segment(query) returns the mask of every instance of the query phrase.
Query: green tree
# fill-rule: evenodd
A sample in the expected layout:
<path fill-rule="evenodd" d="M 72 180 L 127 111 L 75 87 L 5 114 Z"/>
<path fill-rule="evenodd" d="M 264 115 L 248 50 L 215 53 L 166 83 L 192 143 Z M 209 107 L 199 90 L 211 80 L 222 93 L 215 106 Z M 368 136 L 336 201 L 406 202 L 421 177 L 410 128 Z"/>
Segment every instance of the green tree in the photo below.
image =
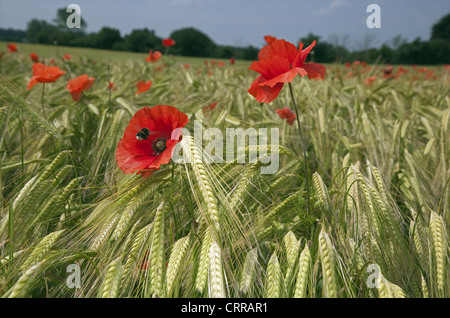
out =
<path fill-rule="evenodd" d="M 120 42 L 123 40 L 118 29 L 114 29 L 109 27 L 104 27 L 98 32 L 97 36 L 96 47 L 103 49 L 112 49 L 115 43 Z"/>
<path fill-rule="evenodd" d="M 200 31 L 191 27 L 185 28 L 174 31 L 170 36 L 176 43 L 176 45 L 170 49 L 172 53 L 181 55 L 185 56 L 202 57 L 209 57 L 213 55 L 216 45 L 207 35 Z"/>
<path fill-rule="evenodd" d="M 443 17 L 435 24 L 432 27 L 432 29 L 431 40 L 435 40 L 440 39 L 450 42 L 450 14 L 448 14 Z"/>
<path fill-rule="evenodd" d="M 125 44 L 124 47 L 126 50 L 136 52 L 148 52 L 150 49 L 155 50 L 162 50 L 161 38 L 155 35 L 155 31 L 145 28 L 143 29 L 138 29 L 132 30 L 132 32 L 124 37 Z"/>

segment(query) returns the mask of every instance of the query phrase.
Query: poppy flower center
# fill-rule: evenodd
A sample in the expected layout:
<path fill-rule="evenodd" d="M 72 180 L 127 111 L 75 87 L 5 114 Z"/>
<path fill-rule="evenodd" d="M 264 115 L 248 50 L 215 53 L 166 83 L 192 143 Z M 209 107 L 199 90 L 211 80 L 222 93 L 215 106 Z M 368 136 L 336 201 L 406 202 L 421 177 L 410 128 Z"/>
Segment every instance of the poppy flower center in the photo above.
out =
<path fill-rule="evenodd" d="M 160 137 L 153 140 L 152 144 L 152 148 L 155 153 L 159 154 L 163 152 L 166 148 L 166 141 L 168 141 L 164 138 Z"/>

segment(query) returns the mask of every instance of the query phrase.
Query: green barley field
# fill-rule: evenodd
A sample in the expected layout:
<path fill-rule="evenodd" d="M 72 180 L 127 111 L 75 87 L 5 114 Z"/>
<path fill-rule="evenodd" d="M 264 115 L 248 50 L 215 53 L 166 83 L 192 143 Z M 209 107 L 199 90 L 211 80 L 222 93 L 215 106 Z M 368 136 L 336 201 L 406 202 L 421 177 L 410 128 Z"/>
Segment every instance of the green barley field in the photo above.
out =
<path fill-rule="evenodd" d="M 292 81 L 305 143 L 304 149 L 295 123 L 291 126 L 277 115 L 276 108 L 293 107 L 289 89 L 285 85 L 274 102 L 261 104 L 246 91 L 259 74 L 248 69 L 251 61 L 236 61 L 186 58 L 165 54 L 155 63 L 145 62 L 146 54 L 142 54 L 25 44 L 18 44 L 18 53 L 6 52 L 6 43 L 0 43 L 3 53 L 0 59 L 0 291 L 1 297 L 66 297 L 83 298 L 110 297 L 131 298 L 152 297 L 309 298 L 450 297 L 449 244 L 450 216 L 450 75 L 449 67 L 393 66 L 393 76 L 383 76 L 386 65 L 342 64 L 327 65 L 327 75 L 323 81 L 298 76 Z M 189 117 L 188 130 L 194 132 L 194 121 L 201 121 L 202 129 L 217 128 L 224 132 L 230 128 L 279 128 L 279 148 L 257 146 L 279 157 L 279 167 L 275 174 L 260 174 L 265 163 L 245 156 L 245 162 L 208 162 L 201 155 L 209 140 L 198 143 L 188 136 L 182 137 L 182 152 L 193 160 L 185 164 L 171 162 L 147 177 L 122 172 L 116 161 L 116 149 L 131 118 L 141 107 L 170 104 Z M 31 52 L 35 52 L 45 64 L 52 62 L 66 73 L 53 83 L 39 83 L 27 91 L 32 72 Z M 67 81 L 83 74 L 96 78 L 93 84 L 76 103 L 66 88 Z M 152 80 L 149 91 L 136 95 L 136 82 Z M 62 59 L 63 54 L 72 54 L 71 60 Z M 113 82 L 116 90 L 108 89 L 108 82 Z M 251 152 L 249 146 L 237 151 Z"/>

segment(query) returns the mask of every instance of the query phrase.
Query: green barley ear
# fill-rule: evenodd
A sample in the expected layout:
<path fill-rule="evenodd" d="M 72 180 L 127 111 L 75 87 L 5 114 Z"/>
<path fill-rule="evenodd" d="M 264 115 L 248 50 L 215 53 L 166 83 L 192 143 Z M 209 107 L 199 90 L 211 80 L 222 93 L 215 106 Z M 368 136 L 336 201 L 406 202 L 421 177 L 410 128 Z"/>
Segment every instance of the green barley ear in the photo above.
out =
<path fill-rule="evenodd" d="M 316 172 L 314 172 L 312 177 L 314 189 L 317 195 L 317 201 L 323 208 L 328 209 L 328 195 L 327 188 L 320 175 Z"/>
<path fill-rule="evenodd" d="M 108 269 L 104 280 L 101 294 L 101 298 L 117 298 L 119 293 L 119 289 L 121 280 L 121 257 L 118 257 L 108 265 Z"/>
<path fill-rule="evenodd" d="M 27 289 L 32 280 L 36 275 L 41 267 L 45 261 L 44 259 L 43 261 L 36 263 L 32 266 L 24 271 L 24 272 L 12 288 L 7 294 L 8 294 L 7 298 L 21 298 L 25 297 Z"/>
<path fill-rule="evenodd" d="M 282 278 L 282 274 L 280 264 L 277 257 L 276 252 L 274 252 L 269 260 L 266 271 L 265 295 L 266 298 L 278 298 L 281 296 Z"/>
<path fill-rule="evenodd" d="M 151 283 L 150 291 L 153 297 L 161 297 L 164 295 L 163 288 L 163 280 L 165 261 L 165 251 L 164 242 L 165 238 L 164 227 L 164 221 L 166 206 L 164 202 L 157 207 L 154 223 L 152 238 L 150 249 L 150 255 L 149 259 L 150 265 L 149 271 L 150 277 L 150 285 Z"/>
<path fill-rule="evenodd" d="M 255 275 L 256 271 L 257 257 L 257 250 L 258 249 L 254 248 L 247 253 L 242 270 L 241 274 L 240 287 L 240 291 L 242 294 L 246 294 L 250 289 L 251 285 L 254 280 Z"/>
<path fill-rule="evenodd" d="M 295 235 L 292 231 L 288 231 L 288 233 L 284 236 L 283 241 L 286 253 L 287 259 L 287 267 L 285 276 L 285 280 L 288 285 L 291 280 L 291 279 L 294 274 L 294 267 L 299 251 L 299 243 L 295 236 Z"/>
<path fill-rule="evenodd" d="M 188 249 L 190 242 L 190 236 L 186 236 L 176 241 L 172 248 L 172 251 L 170 255 L 167 268 L 166 281 L 166 287 L 167 291 L 166 294 L 168 297 L 172 295 L 175 282 L 178 276 L 180 271 L 180 267 L 183 265 L 183 261 L 186 253 Z"/>
<path fill-rule="evenodd" d="M 311 269 L 311 264 L 310 266 L 311 258 L 310 251 L 307 243 L 300 256 L 298 270 L 297 279 L 295 289 L 294 298 L 305 298 L 306 294 L 307 285 L 308 279 L 310 275 Z"/>
<path fill-rule="evenodd" d="M 202 240 L 199 263 L 197 271 L 197 277 L 196 275 L 195 285 L 198 292 L 203 293 L 206 284 L 208 272 L 210 258 L 209 254 L 212 241 L 212 230 L 210 226 L 206 230 Z"/>
<path fill-rule="evenodd" d="M 183 149 L 183 153 L 186 155 L 192 166 L 192 169 L 196 178 L 197 183 L 199 187 L 207 208 L 207 218 L 208 220 L 214 228 L 217 233 L 220 228 L 217 201 L 214 195 L 213 190 L 212 184 L 208 175 L 208 173 L 202 159 L 201 153 L 198 148 L 199 146 L 196 145 L 193 138 L 189 136 L 184 136 L 181 142 Z"/>
<path fill-rule="evenodd" d="M 220 248 L 216 241 L 212 241 L 210 248 L 209 257 L 210 258 L 209 265 L 209 289 L 211 298 L 225 298 L 225 290 L 223 270 L 222 259 L 222 253 Z"/>
<path fill-rule="evenodd" d="M 337 290 L 335 269 L 335 265 L 334 248 L 329 237 L 327 233 L 322 229 L 319 235 L 319 245 L 320 257 L 322 265 L 323 283 L 324 297 L 329 298 L 337 298 Z"/>
<path fill-rule="evenodd" d="M 35 246 L 33 250 L 29 256 L 24 262 L 20 268 L 23 271 L 31 267 L 41 261 L 45 256 L 55 242 L 61 235 L 65 230 L 61 230 L 56 232 L 51 233 L 46 236 Z"/>
<path fill-rule="evenodd" d="M 444 224 L 442 217 L 435 212 L 431 210 L 430 221 L 430 229 L 433 245 L 433 249 L 435 258 L 436 266 L 436 278 L 438 293 L 440 297 L 444 296 L 445 281 L 446 269 L 448 265 L 447 260 L 447 254 L 448 248 L 447 237 Z"/>

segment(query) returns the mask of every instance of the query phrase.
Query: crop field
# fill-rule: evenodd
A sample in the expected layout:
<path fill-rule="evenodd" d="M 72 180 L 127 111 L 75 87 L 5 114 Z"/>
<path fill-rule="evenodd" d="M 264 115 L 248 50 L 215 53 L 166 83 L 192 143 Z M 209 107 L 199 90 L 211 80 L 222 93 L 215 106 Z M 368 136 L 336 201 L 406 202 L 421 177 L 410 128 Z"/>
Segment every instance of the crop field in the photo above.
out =
<path fill-rule="evenodd" d="M 251 61 L 191 58 L 170 55 L 170 50 L 154 61 L 145 61 L 148 54 L 128 53 L 18 43 L 16 52 L 6 52 L 6 43 L 0 43 L 0 69 L 0 293 L 1 297 L 137 298 L 148 297 L 187 298 L 305 298 L 450 297 L 449 245 L 450 213 L 450 72 L 449 66 L 369 65 L 363 61 L 349 64 L 326 64 L 325 79 L 295 76 L 271 102 L 260 103 L 248 91 L 259 74 L 249 68 Z M 154 170 L 141 173 L 140 156 L 124 159 L 123 151 L 132 151 L 124 144 L 136 112 L 161 110 L 160 121 L 165 123 L 175 112 L 187 131 L 175 143 L 186 162 L 174 161 L 164 143 L 164 161 Z M 206 157 L 212 139 L 206 132 L 238 131 L 255 132 L 261 142 L 265 129 L 269 132 L 267 145 L 250 145 L 250 135 L 240 147 L 215 146 L 215 160 Z M 34 51 L 42 64 L 55 66 L 66 73 L 31 86 L 34 64 L 29 55 Z M 87 73 L 88 79 L 82 90 L 68 89 L 68 81 Z M 140 127 L 130 136 L 137 149 L 150 136 Z M 261 173 L 269 165 L 267 158 L 278 164 L 270 173 Z M 282 119 L 285 106 L 298 114 Z M 152 143 L 152 150 L 159 149 L 159 141 Z"/>

